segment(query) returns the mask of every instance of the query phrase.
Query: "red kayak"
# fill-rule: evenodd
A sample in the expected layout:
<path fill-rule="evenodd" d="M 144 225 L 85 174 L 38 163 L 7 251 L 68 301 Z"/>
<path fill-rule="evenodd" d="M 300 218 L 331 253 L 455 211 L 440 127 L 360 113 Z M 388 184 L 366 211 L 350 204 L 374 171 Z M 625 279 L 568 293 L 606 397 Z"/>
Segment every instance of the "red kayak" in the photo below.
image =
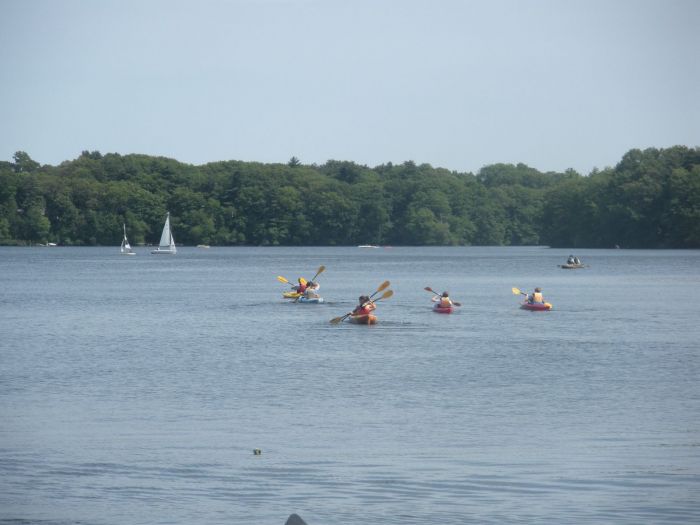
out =
<path fill-rule="evenodd" d="M 534 311 L 547 311 L 552 309 L 552 305 L 549 303 L 536 303 L 525 302 L 521 304 L 521 308 L 524 309 Z"/>
<path fill-rule="evenodd" d="M 435 304 L 433 308 L 433 310 L 437 313 L 448 314 L 452 313 L 454 307 L 450 306 L 445 307 L 438 305 L 440 304 Z"/>

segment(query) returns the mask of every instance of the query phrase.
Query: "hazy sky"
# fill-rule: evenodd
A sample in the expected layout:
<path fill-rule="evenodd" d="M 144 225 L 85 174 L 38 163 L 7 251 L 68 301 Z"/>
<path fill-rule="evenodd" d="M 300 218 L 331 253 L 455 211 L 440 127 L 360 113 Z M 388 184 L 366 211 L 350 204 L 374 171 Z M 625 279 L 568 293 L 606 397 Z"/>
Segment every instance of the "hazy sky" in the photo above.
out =
<path fill-rule="evenodd" d="M 631 148 L 700 145 L 700 0 L 483 0 L 479 1 L 401 0 L 191 0 L 0 0 L 0 160 L 11 161 L 14 151 L 23 150 L 40 163 L 56 164 L 77 157 L 83 150 L 160 155 L 195 164 L 221 160 L 285 162 L 294 155 L 306 164 L 345 159 L 372 166 L 409 160 L 458 171 L 476 171 L 486 164 L 522 162 L 543 171 L 573 168 L 581 172 L 613 165 Z"/>

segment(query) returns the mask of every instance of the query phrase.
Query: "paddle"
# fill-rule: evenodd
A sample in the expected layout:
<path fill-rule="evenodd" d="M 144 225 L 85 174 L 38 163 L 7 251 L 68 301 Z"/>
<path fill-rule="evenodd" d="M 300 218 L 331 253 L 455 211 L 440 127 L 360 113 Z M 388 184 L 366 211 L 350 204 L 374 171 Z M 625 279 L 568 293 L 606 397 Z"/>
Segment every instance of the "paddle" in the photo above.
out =
<path fill-rule="evenodd" d="M 442 295 L 437 292 L 436 292 L 431 288 L 429 287 L 425 287 L 424 290 L 431 292 L 437 296 L 440 297 L 442 297 Z M 452 300 L 452 304 L 455 306 L 461 306 L 461 303 L 453 301 Z"/>
<path fill-rule="evenodd" d="M 332 324 L 337 324 L 343 321 L 347 318 L 353 314 L 353 312 L 350 312 L 342 316 L 334 318 L 329 322 Z M 372 302 L 376 302 L 380 300 L 390 298 L 393 294 L 393 290 L 388 290 L 381 295 L 381 296 L 374 300 L 369 301 Z M 362 306 L 369 304 L 369 302 L 365 302 Z"/>
<path fill-rule="evenodd" d="M 517 288 L 515 287 L 512 288 L 512 293 L 515 295 L 523 295 L 527 296 L 528 294 L 523 292 Z"/>
<path fill-rule="evenodd" d="M 390 281 L 387 280 L 382 283 L 375 292 L 370 295 L 369 298 L 370 300 L 378 293 L 384 290 L 388 287 L 390 286 Z M 351 315 L 352 311 L 350 314 L 336 318 L 332 319 L 331 322 L 332 324 L 336 324 L 343 320 L 350 315 Z"/>
<path fill-rule="evenodd" d="M 388 281 L 383 282 L 375 292 L 371 295 L 368 297 L 371 299 L 378 293 L 384 290 L 390 286 L 390 281 L 386 280 Z"/>
<path fill-rule="evenodd" d="M 314 276 L 311 280 L 312 282 L 315 281 L 318 276 L 319 275 L 325 270 L 325 266 L 321 265 L 318 269 L 317 273 Z"/>
<path fill-rule="evenodd" d="M 281 282 L 286 284 L 290 284 L 293 287 L 297 286 L 293 284 L 283 276 L 277 276 L 277 280 Z M 307 282 L 302 276 L 300 279 L 299 277 L 299 282 L 305 285 Z"/>

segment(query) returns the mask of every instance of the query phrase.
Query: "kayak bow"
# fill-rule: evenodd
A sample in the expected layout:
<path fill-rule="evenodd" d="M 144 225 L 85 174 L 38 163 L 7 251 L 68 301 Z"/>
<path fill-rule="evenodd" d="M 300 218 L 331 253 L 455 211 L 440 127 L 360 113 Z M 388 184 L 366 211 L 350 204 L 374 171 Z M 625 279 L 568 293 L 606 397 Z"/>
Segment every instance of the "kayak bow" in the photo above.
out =
<path fill-rule="evenodd" d="M 312 298 L 308 298 L 304 296 L 300 296 L 297 302 L 300 303 L 316 304 L 323 303 L 324 299 L 322 297 Z"/>
<path fill-rule="evenodd" d="M 533 303 L 525 302 L 521 304 L 521 308 L 526 310 L 535 311 L 547 311 L 552 309 L 552 305 L 549 303 Z"/>
<path fill-rule="evenodd" d="M 450 306 L 445 307 L 438 305 L 440 304 L 435 304 L 433 307 L 433 311 L 437 313 L 448 314 L 452 313 L 454 307 Z"/>
<path fill-rule="evenodd" d="M 361 315 L 351 315 L 349 318 L 350 323 L 359 324 L 371 325 L 376 324 L 378 320 L 376 316 L 372 314 L 363 314 Z"/>

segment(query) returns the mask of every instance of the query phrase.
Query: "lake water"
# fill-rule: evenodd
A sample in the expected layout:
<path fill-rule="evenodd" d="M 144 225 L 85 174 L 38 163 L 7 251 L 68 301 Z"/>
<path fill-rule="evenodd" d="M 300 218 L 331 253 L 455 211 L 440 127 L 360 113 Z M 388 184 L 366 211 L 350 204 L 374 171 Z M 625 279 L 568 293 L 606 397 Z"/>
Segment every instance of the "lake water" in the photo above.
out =
<path fill-rule="evenodd" d="M 544 248 L 181 248 L 176 256 L 153 256 L 143 247 L 134 258 L 119 256 L 117 248 L 0 248 L 0 523 L 83 524 L 281 524 L 295 511 L 311 525 L 360 524 L 569 523 L 700 523 L 700 251 L 581 250 L 575 253 L 591 267 L 575 271 L 558 269 L 570 252 Z M 378 326 L 332 325 L 328 321 L 351 310 L 360 294 L 370 293 L 389 278 L 395 296 L 378 304 Z M 328 269 L 318 278 L 325 305 L 301 305 L 283 301 L 277 276 L 311 278 L 322 263 Z M 529 291 L 538 285 L 555 308 L 550 312 L 523 312 L 511 287 Z M 447 291 L 464 305 L 452 315 L 433 314 L 426 286 Z"/>

